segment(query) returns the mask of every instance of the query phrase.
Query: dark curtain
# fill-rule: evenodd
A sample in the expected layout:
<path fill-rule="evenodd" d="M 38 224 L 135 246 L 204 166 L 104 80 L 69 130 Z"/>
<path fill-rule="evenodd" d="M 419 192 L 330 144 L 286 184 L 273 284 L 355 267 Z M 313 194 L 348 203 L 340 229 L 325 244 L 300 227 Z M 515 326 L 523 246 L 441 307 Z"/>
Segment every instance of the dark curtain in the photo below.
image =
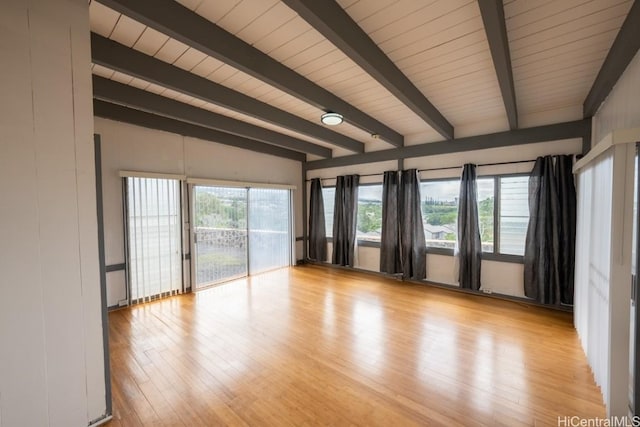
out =
<path fill-rule="evenodd" d="M 572 171 L 573 165 L 573 156 L 569 155 L 564 155 L 556 157 L 557 192 L 559 200 L 560 217 L 559 244 L 560 244 L 558 265 L 559 269 L 560 291 L 561 303 L 566 304 L 573 305 L 574 287 L 575 251 L 576 231 L 576 212 L 577 208 L 575 183 Z"/>
<path fill-rule="evenodd" d="M 525 244 L 524 267 L 524 285 L 525 295 L 543 304 L 573 304 L 573 283 L 575 256 L 576 195 L 572 171 L 572 156 L 545 156 L 537 159 L 529 179 L 529 207 L 530 215 Z"/>
<path fill-rule="evenodd" d="M 426 276 L 426 245 L 423 226 L 420 196 L 420 183 L 417 169 L 411 169 L 402 171 L 400 185 L 399 202 L 399 215 L 402 271 L 404 279 L 423 280 Z"/>
<path fill-rule="evenodd" d="M 399 175 L 397 171 L 384 171 L 382 194 L 382 222 L 381 239 L 380 262 L 380 271 L 386 273 L 393 274 L 402 272 L 400 243 L 398 207 Z"/>
<path fill-rule="evenodd" d="M 460 185 L 458 211 L 458 221 L 457 240 L 459 255 L 459 279 L 460 287 L 475 290 L 479 290 L 481 285 L 481 266 L 482 250 L 479 226 L 479 220 L 477 198 L 476 165 L 471 164 L 464 164 Z"/>
<path fill-rule="evenodd" d="M 310 196 L 309 229 L 309 250 L 308 255 L 309 259 L 324 262 L 327 258 L 327 243 L 325 223 L 323 195 L 321 181 L 319 178 L 311 179 Z"/>
<path fill-rule="evenodd" d="M 333 233 L 333 244 L 332 263 L 344 266 L 354 266 L 356 235 L 356 228 L 359 175 L 337 176 L 335 195 L 334 216 Z"/>

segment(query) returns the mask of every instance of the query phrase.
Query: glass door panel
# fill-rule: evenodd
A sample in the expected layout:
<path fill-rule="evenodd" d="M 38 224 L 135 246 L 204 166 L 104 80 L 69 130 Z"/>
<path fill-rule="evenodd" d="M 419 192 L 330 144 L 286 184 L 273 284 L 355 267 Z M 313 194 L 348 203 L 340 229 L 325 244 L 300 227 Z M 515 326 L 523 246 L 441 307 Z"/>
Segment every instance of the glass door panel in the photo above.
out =
<path fill-rule="evenodd" d="M 282 189 L 250 188 L 249 193 L 249 259 L 250 273 L 252 274 L 289 266 L 291 262 L 291 237 L 290 190 Z"/>
<path fill-rule="evenodd" d="M 195 284 L 197 288 L 240 277 L 246 276 L 248 272 L 247 257 L 247 188 L 236 188 L 205 186 L 198 186 L 193 187 L 193 222 L 195 266 Z"/>

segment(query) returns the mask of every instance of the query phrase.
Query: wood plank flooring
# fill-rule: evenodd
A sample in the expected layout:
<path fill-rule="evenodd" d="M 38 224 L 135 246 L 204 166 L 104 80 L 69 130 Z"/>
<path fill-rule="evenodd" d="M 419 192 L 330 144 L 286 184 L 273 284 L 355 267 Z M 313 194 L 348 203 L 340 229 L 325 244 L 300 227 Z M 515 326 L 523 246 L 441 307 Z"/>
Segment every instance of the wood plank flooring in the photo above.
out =
<path fill-rule="evenodd" d="M 209 426 L 224 425 L 287 426 L 320 425 L 403 426 L 420 425 L 509 426 L 558 425 L 558 416 L 605 417 L 600 390 L 596 387 L 572 324 L 571 315 L 517 303 L 480 297 L 358 273 L 317 266 L 298 266 L 239 280 L 192 294 L 183 295 L 110 313 L 110 345 L 114 416 L 109 426 Z"/>

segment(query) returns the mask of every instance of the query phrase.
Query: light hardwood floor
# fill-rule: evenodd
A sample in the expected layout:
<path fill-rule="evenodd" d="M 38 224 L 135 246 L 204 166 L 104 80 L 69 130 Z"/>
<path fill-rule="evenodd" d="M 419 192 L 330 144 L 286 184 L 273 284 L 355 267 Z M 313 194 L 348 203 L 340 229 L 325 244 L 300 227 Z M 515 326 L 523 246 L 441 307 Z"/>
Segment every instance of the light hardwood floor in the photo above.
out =
<path fill-rule="evenodd" d="M 559 416 L 604 417 L 604 407 L 572 325 L 571 315 L 515 303 L 453 292 L 421 285 L 412 285 L 365 274 L 314 266 L 301 266 L 234 281 L 206 290 L 112 312 L 109 317 L 114 416 L 110 426 L 319 425 L 405 426 L 416 425 L 512 426 L 557 425 Z"/>

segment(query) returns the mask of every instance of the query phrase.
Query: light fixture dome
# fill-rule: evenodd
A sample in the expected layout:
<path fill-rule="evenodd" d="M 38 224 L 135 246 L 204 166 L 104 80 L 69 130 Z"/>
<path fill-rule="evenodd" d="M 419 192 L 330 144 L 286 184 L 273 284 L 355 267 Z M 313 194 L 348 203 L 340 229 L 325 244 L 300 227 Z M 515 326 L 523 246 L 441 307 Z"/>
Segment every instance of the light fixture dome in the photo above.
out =
<path fill-rule="evenodd" d="M 332 112 L 327 112 L 321 116 L 321 121 L 323 124 L 332 126 L 341 124 L 343 121 L 343 116 L 340 114 Z"/>

